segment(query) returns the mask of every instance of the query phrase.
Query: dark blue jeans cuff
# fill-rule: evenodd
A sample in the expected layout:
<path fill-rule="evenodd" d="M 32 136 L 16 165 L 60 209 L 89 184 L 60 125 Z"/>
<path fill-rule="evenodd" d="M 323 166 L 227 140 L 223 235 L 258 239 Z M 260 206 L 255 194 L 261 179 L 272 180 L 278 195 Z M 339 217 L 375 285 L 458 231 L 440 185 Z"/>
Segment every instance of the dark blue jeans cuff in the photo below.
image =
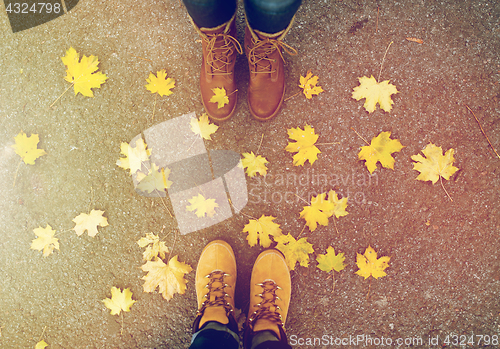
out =
<path fill-rule="evenodd" d="M 287 28 L 301 4 L 301 0 L 245 0 L 244 3 L 246 17 L 252 29 L 271 34 L 277 33 Z M 185 6 L 189 14 L 198 27 L 205 28 L 213 28 L 229 21 L 236 12 L 237 4 L 237 0 L 183 0 Z"/>
<path fill-rule="evenodd" d="M 237 334 L 232 331 L 225 325 L 220 324 L 215 322 L 211 323 L 209 323 L 193 335 L 191 344 L 189 349 L 239 349 L 239 338 Z"/>
<path fill-rule="evenodd" d="M 237 4 L 237 0 L 182 0 L 189 14 L 197 26 L 201 28 L 212 28 L 217 27 L 229 21 L 236 12 Z"/>
<path fill-rule="evenodd" d="M 265 33 L 272 34 L 277 33 L 287 28 L 301 4 L 301 0 L 244 0 L 246 17 L 251 28 Z"/>

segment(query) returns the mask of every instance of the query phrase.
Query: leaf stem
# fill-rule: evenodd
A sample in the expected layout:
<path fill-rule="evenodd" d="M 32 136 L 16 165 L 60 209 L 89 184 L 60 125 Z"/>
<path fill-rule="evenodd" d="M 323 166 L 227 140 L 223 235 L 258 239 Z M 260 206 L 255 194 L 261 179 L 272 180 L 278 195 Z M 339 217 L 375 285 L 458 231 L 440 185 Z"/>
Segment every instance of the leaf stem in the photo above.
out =
<path fill-rule="evenodd" d="M 60 231 L 57 233 L 59 235 L 60 234 L 69 232 L 74 230 L 74 228 L 70 228 L 72 229 L 68 229 Z"/>
<path fill-rule="evenodd" d="M 239 89 L 235 89 L 234 91 L 226 95 L 228 97 L 233 94 L 237 92 L 238 90 Z"/>
<path fill-rule="evenodd" d="M 159 198 L 160 198 L 163 205 L 163 206 L 169 214 L 172 219 L 173 217 L 173 216 L 171 212 L 166 205 L 163 199 L 163 197 L 159 196 Z M 157 190 L 156 188 L 155 190 Z"/>
<path fill-rule="evenodd" d="M 339 235 L 340 235 L 338 230 L 337 227 L 335 219 L 335 217 L 333 217 L 334 226 L 338 236 Z"/>
<path fill-rule="evenodd" d="M 15 173 L 13 185 L 13 189 L 15 186 L 17 177 L 18 171 L 22 162 L 22 157 L 21 160 L 19 162 Z"/>
<path fill-rule="evenodd" d="M 496 150 L 493 146 L 485 132 L 481 125 L 481 124 L 475 114 L 468 105 L 464 104 L 467 108 L 473 115 L 479 126 L 481 131 L 485 137 L 488 142 L 490 146 L 493 150 L 497 157 L 500 159 L 500 155 L 498 154 Z"/>
<path fill-rule="evenodd" d="M 394 41 L 391 41 L 388 46 L 383 57 L 383 58 L 380 69 L 379 74 L 377 80 L 378 83 L 380 81 L 380 77 L 383 65 L 388 51 L 393 42 Z"/>
<path fill-rule="evenodd" d="M 47 326 L 45 326 L 41 335 L 42 336 L 40 336 L 38 341 L 40 341 L 41 340 L 43 336 Z"/>
<path fill-rule="evenodd" d="M 256 220 L 257 220 L 259 219 L 243 212 L 240 209 L 239 213 L 240 213 L 248 218 Z M 231 206 L 233 207 L 233 209 L 237 210 L 236 209 L 232 203 L 231 202 Z"/>
<path fill-rule="evenodd" d="M 199 138 L 195 138 L 193 142 L 190 146 L 186 151 L 186 153 L 188 153 L 192 147 L 196 142 L 198 139 Z M 195 135 L 194 135 L 195 137 L 197 136 Z"/>
<path fill-rule="evenodd" d="M 299 240 L 300 237 L 303 233 L 305 229 L 306 225 L 306 223 L 305 223 L 299 235 L 297 236 L 296 240 Z"/>
<path fill-rule="evenodd" d="M 447 195 L 451 202 L 452 201 L 453 203 L 453 200 L 445 188 L 442 181 L 442 177 L 440 175 L 439 179 L 440 177 L 440 182 L 443 189 Z"/>
<path fill-rule="evenodd" d="M 263 141 L 264 133 L 263 133 L 261 137 L 260 143 L 256 152 L 258 154 Z"/>
<path fill-rule="evenodd" d="M 371 283 L 372 279 L 370 277 L 369 283 L 369 287 L 368 292 L 366 296 L 366 299 L 367 301 L 370 293 L 371 287 Z"/>
<path fill-rule="evenodd" d="M 70 86 L 54 101 L 49 107 L 50 108 L 66 93 L 74 84 L 74 82 L 72 82 Z"/>
<path fill-rule="evenodd" d="M 307 202 L 307 201 L 296 194 L 294 192 L 295 197 L 296 196 L 303 201 L 308 205 L 310 204 Z"/>
<path fill-rule="evenodd" d="M 123 335 L 124 322 L 123 315 L 123 310 L 121 313 L 121 330 L 120 334 Z"/>
<path fill-rule="evenodd" d="M 238 213 L 240 213 L 248 218 L 256 220 L 258 220 L 257 218 L 243 212 L 241 211 L 243 210 L 239 210 Z M 230 204 L 236 213 L 237 209 L 231 201 L 230 199 L 228 202 Z"/>
<path fill-rule="evenodd" d="M 91 185 L 91 198 L 89 204 L 88 211 L 90 215 L 90 210 L 91 212 L 90 208 L 91 208 L 94 195 L 93 187 Z"/>
<path fill-rule="evenodd" d="M 139 56 L 133 55 L 135 54 L 127 53 L 130 55 L 136 58 L 143 60 L 148 61 L 153 63 L 153 61 L 149 59 L 144 58 Z"/>
<path fill-rule="evenodd" d="M 152 122 L 154 122 L 154 119 L 155 109 L 157 101 L 157 97 L 158 93 L 156 93 L 155 96 L 154 104 L 153 108 L 152 119 L 151 118 Z"/>
<path fill-rule="evenodd" d="M 332 142 L 330 143 L 315 143 L 315 145 L 336 145 L 334 144 L 340 145 L 340 142 Z"/>
<path fill-rule="evenodd" d="M 332 278 L 333 282 L 332 291 L 330 292 L 334 293 L 334 291 L 336 283 L 335 276 L 334 277 L 335 273 L 332 269 Z"/>
<path fill-rule="evenodd" d="M 175 234 L 174 237 L 174 242 L 171 249 L 170 248 L 169 254 L 167 260 L 167 265 L 170 260 L 170 257 L 175 247 L 176 242 L 177 238 L 177 234 Z"/>
<path fill-rule="evenodd" d="M 351 128 L 364 142 L 368 145 L 370 145 L 370 143 L 365 139 L 352 127 Z"/>
<path fill-rule="evenodd" d="M 295 94 L 284 99 L 284 103 L 285 102 L 290 99 L 300 94 L 302 92 L 300 91 Z"/>

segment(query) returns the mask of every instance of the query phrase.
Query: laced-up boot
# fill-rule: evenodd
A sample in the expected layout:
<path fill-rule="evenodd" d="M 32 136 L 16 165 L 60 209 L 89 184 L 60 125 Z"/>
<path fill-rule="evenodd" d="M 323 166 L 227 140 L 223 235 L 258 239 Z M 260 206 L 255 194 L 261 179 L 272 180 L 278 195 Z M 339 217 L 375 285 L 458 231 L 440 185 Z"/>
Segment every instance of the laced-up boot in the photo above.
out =
<path fill-rule="evenodd" d="M 262 252 L 257 258 L 252 271 L 250 287 L 250 296 L 249 313 L 244 336 L 244 342 L 245 348 L 250 349 L 252 344 L 252 340 L 258 331 L 271 331 L 280 342 L 287 343 L 287 339 L 284 328 L 289 306 L 291 293 L 291 284 L 290 273 L 284 257 L 281 252 L 275 249 L 270 249 Z"/>
<path fill-rule="evenodd" d="M 242 48 L 236 38 L 235 16 L 230 21 L 214 28 L 200 28 L 192 21 L 194 27 L 201 37 L 203 57 L 200 78 L 200 85 L 202 100 L 203 104 L 208 115 L 215 121 L 222 121 L 231 117 L 235 110 L 237 98 L 237 90 L 234 78 L 234 69 L 237 56 L 238 53 L 242 54 Z M 222 107 L 218 109 L 218 103 L 209 101 L 214 95 L 213 88 L 224 88 L 229 102 Z"/>
<path fill-rule="evenodd" d="M 248 102 L 250 111 L 253 117 L 261 121 L 265 121 L 270 119 L 277 115 L 284 99 L 285 89 L 285 82 L 284 61 L 282 49 L 290 55 L 296 55 L 297 51 L 293 48 L 282 41 L 284 37 L 291 27 L 292 23 L 283 31 L 273 34 L 268 34 L 252 29 L 247 22 L 245 37 L 245 50 L 249 65 L 250 75 L 248 91 Z"/>
<path fill-rule="evenodd" d="M 228 326 L 232 331 L 237 332 L 238 327 L 234 317 L 234 290 L 236 282 L 236 260 L 231 246 L 225 242 L 220 240 L 216 240 L 209 243 L 202 252 L 199 260 L 196 272 L 195 284 L 198 304 L 198 309 L 197 316 L 193 325 L 193 333 L 197 332 L 205 324 L 210 321 L 214 321 Z"/>

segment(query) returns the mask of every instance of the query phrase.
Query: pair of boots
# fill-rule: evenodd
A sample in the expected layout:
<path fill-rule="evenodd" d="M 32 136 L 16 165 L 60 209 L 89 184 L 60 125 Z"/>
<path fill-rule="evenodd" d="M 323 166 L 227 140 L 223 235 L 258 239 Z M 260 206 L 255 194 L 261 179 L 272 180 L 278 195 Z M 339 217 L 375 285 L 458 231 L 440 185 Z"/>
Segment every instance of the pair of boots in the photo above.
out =
<path fill-rule="evenodd" d="M 215 28 L 200 28 L 192 21 L 193 25 L 202 38 L 203 57 L 200 82 L 202 101 L 208 115 L 215 121 L 223 121 L 228 119 L 234 114 L 237 98 L 237 88 L 234 77 L 234 70 L 237 54 L 242 54 L 243 50 L 236 38 L 235 16 L 230 21 Z M 291 26 L 291 22 L 285 30 L 272 34 L 263 33 L 252 29 L 247 22 L 245 34 L 244 48 L 248 61 L 250 73 L 248 92 L 248 103 L 251 115 L 257 120 L 266 121 L 277 115 L 284 99 L 285 87 L 284 63 L 282 48 L 291 55 L 296 55 L 297 51 L 282 41 Z M 227 97 L 225 105 L 219 109 L 219 104 L 210 101 L 214 95 L 214 88 L 224 88 Z"/>
<path fill-rule="evenodd" d="M 291 294 L 291 282 L 289 269 L 281 252 L 275 249 L 269 249 L 262 252 L 257 258 L 251 274 L 249 311 L 243 339 L 245 348 L 249 349 L 259 344 L 257 333 L 263 334 L 261 342 L 269 338 L 277 344 L 274 348 L 289 348 L 283 326 L 286 320 Z M 238 327 L 234 315 L 234 296 L 237 272 L 235 255 L 230 245 L 222 240 L 217 240 L 209 243 L 204 249 L 200 257 L 197 268 L 195 281 L 198 304 L 198 312 L 193 327 L 193 333 L 197 333 L 201 329 L 208 324 L 226 325 L 233 337 L 237 337 Z"/>

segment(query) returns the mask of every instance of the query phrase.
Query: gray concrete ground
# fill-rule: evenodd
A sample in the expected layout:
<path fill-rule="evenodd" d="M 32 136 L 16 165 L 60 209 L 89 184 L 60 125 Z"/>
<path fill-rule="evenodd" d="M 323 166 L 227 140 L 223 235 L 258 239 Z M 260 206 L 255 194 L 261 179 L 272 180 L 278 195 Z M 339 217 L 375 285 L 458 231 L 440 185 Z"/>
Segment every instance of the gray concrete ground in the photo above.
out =
<path fill-rule="evenodd" d="M 287 97 L 299 92 L 298 78 L 311 69 L 326 92 L 307 101 L 302 95 L 287 100 L 279 116 L 266 124 L 251 119 L 246 100 L 248 69 L 244 55 L 237 60 L 239 96 L 236 116 L 224 123 L 205 146 L 210 150 L 257 151 L 263 135 L 259 153 L 270 161 L 267 180 L 247 178 L 250 201 L 240 214 L 211 227 L 178 237 L 176 220 L 169 215 L 159 199 L 136 195 L 129 173 L 116 166 L 121 142 L 127 142 L 151 126 L 190 112 L 203 113 L 198 87 L 201 45 L 179 0 L 107 1 L 83 0 L 70 13 L 42 25 L 13 34 L 4 11 L 0 16 L 0 238 L 0 348 L 33 348 L 42 335 L 51 348 L 188 348 L 191 324 L 195 315 L 194 271 L 187 275 L 187 291 L 167 302 L 158 293 L 143 293 L 142 249 L 135 242 L 148 231 L 160 234 L 179 259 L 195 267 L 203 246 L 214 238 L 223 238 L 233 246 L 238 259 L 237 308 L 247 308 L 250 269 L 261 248 L 250 248 L 242 231 L 248 216 L 273 215 L 285 233 L 300 235 L 305 221 L 298 218 L 303 204 L 292 192 L 304 198 L 333 189 L 349 198 L 348 215 L 337 221 L 338 235 L 333 224 L 302 233 L 320 254 L 330 245 L 346 254 L 347 269 L 337 274 L 334 293 L 329 275 L 317 269 L 314 254 L 309 268 L 298 267 L 292 273 L 293 288 L 287 330 L 294 348 L 382 347 L 381 338 L 390 339 L 394 348 L 401 337 L 403 347 L 427 348 L 450 347 L 498 347 L 500 319 L 499 206 L 499 162 L 465 103 L 474 111 L 494 146 L 500 148 L 499 98 L 500 4 L 496 1 L 353 1 L 305 1 L 285 42 L 300 51 L 297 56 L 286 56 Z M 97 55 L 108 80 L 90 99 L 69 91 L 50 110 L 49 106 L 68 86 L 61 58 L 70 45 L 83 55 Z M 439 184 L 417 181 L 410 156 L 419 152 L 430 142 L 455 151 L 455 165 L 461 170 L 444 184 L 454 202 L 450 201 Z M 378 74 L 384 51 L 392 40 L 381 75 L 399 88 L 391 114 L 378 110 L 369 115 L 350 95 L 360 76 Z M 363 142 L 351 128 L 368 140 L 386 130 L 406 147 L 395 156 L 395 170 L 378 168 L 371 178 L 363 163 L 356 159 Z M 301 126 L 311 124 L 320 136 L 318 142 L 339 144 L 319 146 L 322 152 L 314 166 L 293 167 L 290 153 L 285 152 L 288 128 Z M 356 275 L 356 253 L 362 253 L 369 244 L 391 260 L 386 277 L 370 281 Z M 20 165 L 13 188 L 19 158 L 10 147 L 19 131 L 40 134 L 40 147 L 48 152 L 33 165 Z M 72 218 L 91 208 L 104 210 L 109 224 L 94 238 L 74 234 Z M 155 118 L 151 119 L 155 97 L 144 88 L 148 74 L 164 68 L 177 81 L 172 96 L 157 98 Z M 137 303 L 122 318 L 110 315 L 101 300 L 110 296 L 110 287 L 130 288 Z M 49 224 L 57 231 L 61 249 L 46 258 L 30 248 L 35 228 Z M 243 40 L 244 21 L 240 6 L 238 37 Z M 352 25 L 367 18 L 363 27 L 350 34 Z M 330 179 L 327 185 L 314 179 L 321 173 Z M 405 40 L 407 36 L 423 39 L 423 45 Z M 321 338 L 315 345 L 307 345 L 306 339 Z"/>

